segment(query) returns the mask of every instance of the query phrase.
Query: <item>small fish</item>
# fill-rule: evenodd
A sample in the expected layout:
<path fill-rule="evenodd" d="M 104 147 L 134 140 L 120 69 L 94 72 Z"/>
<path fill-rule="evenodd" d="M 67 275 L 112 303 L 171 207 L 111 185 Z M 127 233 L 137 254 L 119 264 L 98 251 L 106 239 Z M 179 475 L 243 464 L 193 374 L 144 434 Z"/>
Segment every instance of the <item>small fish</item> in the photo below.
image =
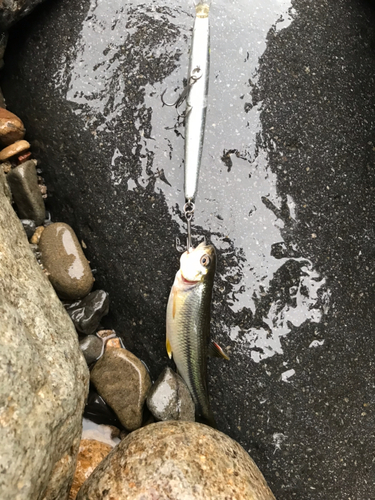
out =
<path fill-rule="evenodd" d="M 207 356 L 210 354 L 214 356 L 229 359 L 219 346 L 215 343 L 209 343 L 210 325 L 210 312 L 212 292 L 216 263 L 216 254 L 213 246 L 201 243 L 195 249 L 191 248 L 181 255 L 180 268 L 176 275 L 170 294 L 167 307 L 166 330 L 166 347 L 169 357 L 173 357 L 179 373 L 183 378 L 189 389 L 196 407 L 197 416 L 205 423 L 217 427 L 209 403 L 207 384 Z"/>

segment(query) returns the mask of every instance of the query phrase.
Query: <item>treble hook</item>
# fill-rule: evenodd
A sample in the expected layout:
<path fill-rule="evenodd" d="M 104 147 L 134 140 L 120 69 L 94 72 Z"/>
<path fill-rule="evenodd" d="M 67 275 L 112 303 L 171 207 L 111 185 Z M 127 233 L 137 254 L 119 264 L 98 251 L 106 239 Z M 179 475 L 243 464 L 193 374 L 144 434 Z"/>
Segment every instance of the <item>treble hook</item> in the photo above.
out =
<path fill-rule="evenodd" d="M 171 103 L 167 103 L 164 99 L 164 94 L 166 93 L 167 89 L 165 89 L 161 95 L 161 98 L 163 105 L 170 107 L 176 107 L 176 108 L 178 112 L 178 107 L 184 102 L 188 95 L 189 91 L 191 87 L 196 81 L 200 79 L 202 75 L 196 77 L 193 73 L 193 75 L 191 75 L 187 84 L 184 88 L 180 95 L 175 102 Z M 193 72 L 201 71 L 199 69 L 195 69 Z"/>

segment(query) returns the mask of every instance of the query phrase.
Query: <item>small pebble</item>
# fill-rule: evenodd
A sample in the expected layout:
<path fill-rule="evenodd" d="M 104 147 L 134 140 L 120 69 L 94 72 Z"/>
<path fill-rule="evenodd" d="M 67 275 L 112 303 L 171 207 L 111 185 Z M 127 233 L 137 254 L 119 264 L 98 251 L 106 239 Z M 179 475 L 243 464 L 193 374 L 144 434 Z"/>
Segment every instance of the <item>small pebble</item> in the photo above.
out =
<path fill-rule="evenodd" d="M 91 381 L 95 386 L 98 392 L 114 411 L 122 424 L 128 430 L 134 430 L 140 427 L 142 423 L 143 411 L 143 407 L 146 397 L 148 391 L 151 386 L 151 379 L 143 363 L 129 351 L 125 349 L 112 346 L 107 344 L 104 354 L 95 364 L 91 372 Z"/>
<path fill-rule="evenodd" d="M 38 226 L 40 227 L 37 227 L 30 241 L 30 243 L 34 244 L 38 244 L 43 231 L 44 231 L 44 227 L 42 226 Z"/>
<path fill-rule="evenodd" d="M 91 388 L 84 411 L 84 417 L 97 424 L 106 425 L 112 425 L 119 428 L 123 428 L 121 424 L 113 410 L 112 410 L 98 393 Z"/>
<path fill-rule="evenodd" d="M 167 367 L 161 374 L 150 390 L 147 397 L 147 404 L 148 408 L 155 418 L 162 421 L 169 420 L 176 420 L 195 421 L 195 406 L 189 391 L 186 385 L 181 377 L 175 373 L 172 369 Z"/>
<path fill-rule="evenodd" d="M 11 170 L 7 176 L 7 180 L 17 207 L 20 218 L 34 220 L 37 226 L 41 225 L 43 223 L 45 215 L 45 208 L 43 199 L 38 185 L 35 164 L 35 162 L 31 160 L 26 162 Z"/>
<path fill-rule="evenodd" d="M 82 439 L 81 441 L 77 458 L 77 464 L 75 473 L 68 500 L 75 500 L 79 490 L 82 485 L 100 463 L 109 453 L 112 449 L 111 445 L 91 439 Z"/>
<path fill-rule="evenodd" d="M 35 223 L 33 220 L 29 219 L 21 219 L 21 222 L 26 233 L 28 239 L 30 239 L 33 235 L 35 231 L 36 227 Z"/>
<path fill-rule="evenodd" d="M 30 148 L 30 144 L 27 141 L 23 140 L 19 140 L 8 146 L 2 150 L 0 152 L 0 161 L 3 161 L 14 156 L 18 154 L 20 154 L 26 151 Z"/>
<path fill-rule="evenodd" d="M 109 296 L 104 290 L 96 290 L 80 300 L 66 307 L 66 309 L 74 324 L 77 330 L 80 334 L 89 335 L 95 332 L 103 316 L 109 313 Z"/>
<path fill-rule="evenodd" d="M 103 340 L 94 335 L 88 335 L 79 342 L 81 350 L 84 356 L 86 361 L 89 366 L 97 360 L 101 356 L 103 349 Z"/>
<path fill-rule="evenodd" d="M 41 236 L 39 243 L 39 248 L 42 254 L 41 257 L 42 264 L 49 274 L 49 278 L 58 296 L 63 299 L 72 300 L 76 300 L 86 296 L 91 290 L 94 280 L 90 267 L 77 238 L 72 228 L 64 223 L 52 223 L 46 227 Z"/>
<path fill-rule="evenodd" d="M 14 114 L 5 109 L 0 108 L 0 144 L 4 146 L 8 146 L 12 144 L 17 141 L 22 140 L 26 132 L 22 121 Z"/>

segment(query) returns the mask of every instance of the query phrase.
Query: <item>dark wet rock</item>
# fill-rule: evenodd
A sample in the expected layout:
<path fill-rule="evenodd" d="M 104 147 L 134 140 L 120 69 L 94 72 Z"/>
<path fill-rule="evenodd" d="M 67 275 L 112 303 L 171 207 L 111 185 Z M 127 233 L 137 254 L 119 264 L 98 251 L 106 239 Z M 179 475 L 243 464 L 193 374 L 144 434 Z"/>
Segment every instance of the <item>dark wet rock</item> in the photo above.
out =
<path fill-rule="evenodd" d="M 147 406 L 157 420 L 174 420 L 195 421 L 195 406 L 189 391 L 182 378 L 178 375 L 170 368 L 166 368 L 161 374 L 150 390 L 147 396 Z"/>
<path fill-rule="evenodd" d="M 230 3 L 218 0 L 213 3 L 211 25 L 211 76 L 204 153 L 194 224 L 194 242 L 205 236 L 217 246 L 218 264 L 212 303 L 212 335 L 224 348 L 231 347 L 231 362 L 209 361 L 208 383 L 211 403 L 219 428 L 234 438 L 256 459 L 279 500 L 375 498 L 372 440 L 368 438 L 374 425 L 364 404 L 371 404 L 375 361 L 373 289 L 375 252 L 374 157 L 375 17 L 369 1 L 258 0 L 255 7 L 246 0 Z M 165 307 L 179 258 L 174 246 L 177 235 L 183 243 L 186 236 L 183 214 L 183 126 L 178 126 L 175 109 L 161 107 L 160 95 L 165 89 L 181 91 L 187 68 L 192 19 L 186 0 L 170 3 L 124 2 L 121 13 L 113 2 L 73 1 L 45 3 L 45 9 L 13 31 L 5 56 L 6 67 L 1 84 L 11 110 L 24 121 L 34 152 L 43 168 L 50 195 L 48 203 L 55 218 L 71 224 L 88 246 L 87 255 L 98 272 L 96 285 L 111 295 L 111 310 L 104 327 L 116 329 L 130 350 L 149 365 L 155 379 L 166 365 L 165 340 Z"/>
<path fill-rule="evenodd" d="M 73 474 L 82 428 L 82 414 L 88 387 L 88 369 L 79 348 L 75 329 L 49 282 L 44 275 L 31 252 L 21 224 L 2 189 L 5 182 L 4 175 L 0 170 L 0 235 L 1 247 L 0 270 L 1 279 L 0 294 L 0 376 L 1 380 L 0 389 L 1 423 L 0 427 L 1 455 L 0 498 L 26 500 L 42 498 L 47 500 L 66 499 Z"/>
<path fill-rule="evenodd" d="M 90 365 L 97 360 L 100 356 L 103 350 L 103 341 L 95 335 L 88 335 L 80 340 L 79 344 L 82 352 L 85 358 L 88 365 Z"/>
<path fill-rule="evenodd" d="M 36 227 L 35 221 L 34 221 L 30 219 L 21 219 L 21 222 L 26 233 L 28 239 L 30 239 L 33 235 L 35 231 Z"/>
<path fill-rule="evenodd" d="M 67 306 L 66 309 L 74 324 L 77 330 L 81 334 L 88 335 L 94 333 L 98 327 L 102 318 L 109 312 L 109 296 L 104 290 L 96 290 L 82 299 Z"/>
<path fill-rule="evenodd" d="M 30 160 L 11 170 L 6 177 L 11 190 L 13 198 L 17 207 L 19 215 L 22 218 L 34 220 L 37 226 L 43 223 L 45 215 L 45 208 L 43 199 L 38 186 L 36 170 L 34 161 Z"/>
<path fill-rule="evenodd" d="M 30 145 L 27 141 L 23 140 L 19 140 L 8 146 L 0 151 L 0 161 L 4 161 L 17 155 L 19 155 L 23 153 L 29 149 Z"/>
<path fill-rule="evenodd" d="M 22 122 L 18 117 L 6 109 L 0 108 L 0 144 L 3 146 L 8 146 L 17 141 L 22 140 L 24 136 L 26 131 Z"/>
<path fill-rule="evenodd" d="M 82 439 L 80 443 L 77 459 L 77 464 L 68 500 L 75 500 L 78 492 L 84 482 L 87 480 L 94 470 L 109 453 L 112 449 L 111 445 L 92 439 Z"/>
<path fill-rule="evenodd" d="M 72 228 L 64 223 L 53 223 L 46 227 L 42 234 L 39 243 L 39 248 L 42 254 L 41 258 L 44 268 L 48 271 L 50 280 L 60 298 L 73 300 L 82 298 L 89 293 L 93 285 L 94 279 L 92 275 L 90 267 L 77 238 Z"/>
<path fill-rule="evenodd" d="M 37 5 L 44 0 L 10 0 L 6 2 L 2 2 L 0 9 L 0 31 L 7 31 L 8 29 L 22 18 L 31 12 Z M 1 35 L 4 36 L 5 34 Z"/>
<path fill-rule="evenodd" d="M 95 386 L 98 392 L 114 411 L 124 427 L 129 430 L 134 430 L 140 427 L 142 423 L 143 413 L 143 407 L 147 393 L 151 385 L 150 377 L 143 363 L 135 356 L 130 352 L 118 346 L 114 347 L 110 339 L 107 343 L 104 355 L 100 358 L 94 366 L 91 372 L 91 381 Z"/>
<path fill-rule="evenodd" d="M 91 388 L 89 394 L 84 411 L 84 417 L 88 419 L 97 424 L 110 425 L 121 428 L 122 426 L 115 413 L 107 404 L 99 394 Z"/>
<path fill-rule="evenodd" d="M 101 500 L 107 496 L 111 498 L 133 500 L 141 498 L 166 498 L 173 500 L 249 499 L 254 500 L 276 500 L 255 463 L 240 445 L 224 434 L 201 424 L 189 422 L 163 422 L 148 426 L 132 433 L 127 437 L 107 456 L 81 488 L 76 500 Z"/>

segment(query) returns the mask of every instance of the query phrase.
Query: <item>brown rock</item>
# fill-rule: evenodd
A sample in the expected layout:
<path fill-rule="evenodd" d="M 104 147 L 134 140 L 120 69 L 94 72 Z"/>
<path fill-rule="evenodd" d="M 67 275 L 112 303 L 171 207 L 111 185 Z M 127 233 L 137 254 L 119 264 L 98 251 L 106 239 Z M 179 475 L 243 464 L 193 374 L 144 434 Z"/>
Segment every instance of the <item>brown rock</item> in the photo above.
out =
<path fill-rule="evenodd" d="M 224 434 L 207 426 L 198 423 L 178 421 L 169 421 L 149 425 L 132 433 L 117 445 L 110 455 L 106 457 L 82 487 L 76 500 L 101 500 L 105 498 L 120 500 L 150 499 L 167 500 L 276 500 L 264 478 L 254 462 L 240 445 Z"/>
<path fill-rule="evenodd" d="M 34 220 L 35 224 L 38 226 L 42 224 L 45 218 L 45 208 L 43 199 L 37 181 L 37 175 L 34 161 L 30 160 L 11 170 L 7 176 L 7 180 L 12 192 L 13 198 L 17 206 L 20 218 Z"/>
<path fill-rule="evenodd" d="M 38 244 L 43 231 L 45 230 L 44 226 L 41 226 L 37 227 L 33 235 L 30 240 L 30 243 L 33 244 Z"/>
<path fill-rule="evenodd" d="M 20 141 L 15 142 L 9 146 L 0 151 L 0 161 L 3 161 L 8 159 L 29 149 L 30 145 L 27 141 L 23 140 L 18 140 Z"/>
<path fill-rule="evenodd" d="M 91 372 L 91 381 L 95 385 L 98 392 L 106 402 L 114 411 L 122 424 L 126 429 L 131 430 L 139 428 L 142 424 L 143 408 L 147 393 L 151 385 L 150 377 L 143 363 L 129 351 L 122 348 L 107 345 L 104 355 L 98 360 Z"/>
<path fill-rule="evenodd" d="M 77 465 L 72 486 L 69 495 L 69 500 L 75 500 L 78 492 L 82 485 L 91 474 L 97 466 L 109 453 L 112 449 L 111 446 L 102 442 L 90 439 L 82 439 L 80 445 L 77 460 Z"/>
<path fill-rule="evenodd" d="M 0 108 L 0 144 L 4 146 L 8 146 L 19 140 L 23 139 L 26 131 L 24 127 L 23 123 L 17 116 L 5 109 Z"/>
<path fill-rule="evenodd" d="M 41 262 L 49 274 L 49 278 L 59 297 L 64 299 L 75 300 L 86 296 L 91 290 L 94 280 L 89 264 L 84 254 L 77 238 L 72 228 L 68 225 L 64 223 L 53 223 L 46 227 L 41 236 L 39 243 L 39 249 L 41 252 Z"/>

